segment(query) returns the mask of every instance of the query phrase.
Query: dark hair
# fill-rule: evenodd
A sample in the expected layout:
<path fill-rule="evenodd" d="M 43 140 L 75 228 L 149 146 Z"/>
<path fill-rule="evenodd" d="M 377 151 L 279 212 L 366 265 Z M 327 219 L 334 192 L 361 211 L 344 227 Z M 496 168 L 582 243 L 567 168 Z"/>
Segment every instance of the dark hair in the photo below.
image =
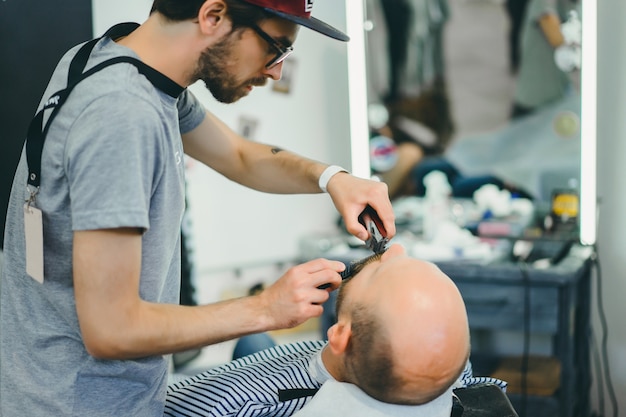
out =
<path fill-rule="evenodd" d="M 232 22 L 232 27 L 233 31 L 239 28 L 245 28 L 257 23 L 273 16 L 260 7 L 241 0 L 223 0 L 227 7 L 227 15 Z M 199 10 L 206 0 L 154 0 L 150 13 L 157 12 L 172 21 L 180 21 L 194 19 L 198 16 Z"/>
<path fill-rule="evenodd" d="M 349 315 L 351 319 L 352 336 L 346 349 L 346 370 L 348 382 L 354 383 L 370 396 L 380 401 L 389 402 L 388 394 L 394 391 L 395 385 L 393 374 L 393 363 L 390 345 L 386 335 L 386 331 L 372 311 L 371 306 L 364 305 L 357 302 L 351 303 L 345 302 L 346 293 L 352 278 L 343 281 L 338 291 L 335 307 L 337 318 L 346 310 L 345 314 Z"/>
<path fill-rule="evenodd" d="M 384 327 L 373 313 L 371 307 L 360 304 L 354 305 L 351 311 L 351 320 L 352 335 L 346 350 L 346 370 L 351 382 L 357 385 L 370 396 L 380 401 L 390 403 L 399 403 L 398 399 L 393 396 L 401 388 L 402 380 L 395 375 L 392 357 L 392 350 Z"/>

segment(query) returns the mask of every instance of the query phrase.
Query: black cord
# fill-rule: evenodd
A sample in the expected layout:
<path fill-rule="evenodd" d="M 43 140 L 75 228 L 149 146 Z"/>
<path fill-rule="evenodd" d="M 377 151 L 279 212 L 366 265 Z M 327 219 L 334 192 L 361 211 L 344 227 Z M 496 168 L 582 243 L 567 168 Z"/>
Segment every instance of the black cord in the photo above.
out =
<path fill-rule="evenodd" d="M 603 334 L 602 337 L 601 345 L 604 376 L 608 393 L 613 409 L 613 416 L 618 417 L 618 404 L 610 374 L 610 368 L 608 362 L 608 351 L 607 347 L 608 337 L 608 327 L 606 317 L 604 310 L 602 292 L 602 272 L 598 252 L 596 246 L 596 250 L 592 256 L 596 268 L 597 300 L 598 312 Z"/>
<path fill-rule="evenodd" d="M 523 318 L 523 348 L 521 362 L 521 392 L 520 417 L 526 417 L 527 413 L 527 402 L 528 398 L 527 391 L 527 376 L 529 365 L 530 339 L 531 306 L 530 305 L 530 280 L 528 268 L 528 264 L 524 262 L 519 263 L 519 264 L 522 277 L 524 293 Z"/>
<path fill-rule="evenodd" d="M 599 416 L 604 416 L 605 414 L 604 400 L 603 371 L 602 373 L 600 354 L 598 351 L 598 347 L 596 341 L 595 343 L 596 338 L 592 327 L 591 332 L 591 342 L 593 346 L 593 354 L 594 366 L 598 375 L 597 380 L 597 391 L 599 406 Z"/>

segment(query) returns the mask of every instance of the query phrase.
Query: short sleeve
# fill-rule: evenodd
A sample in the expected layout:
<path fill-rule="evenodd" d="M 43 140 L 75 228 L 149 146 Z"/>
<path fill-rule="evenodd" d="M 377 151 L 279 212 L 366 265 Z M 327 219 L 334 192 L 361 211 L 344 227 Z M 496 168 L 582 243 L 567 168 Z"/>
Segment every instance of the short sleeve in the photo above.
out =
<path fill-rule="evenodd" d="M 180 133 L 182 134 L 190 132 L 198 126 L 203 120 L 206 114 L 204 107 L 189 89 L 185 89 L 178 99 L 177 103 L 179 118 Z"/>
<path fill-rule="evenodd" d="M 157 110 L 142 99 L 122 92 L 116 92 L 102 97 L 87 106 L 70 130 L 65 153 L 65 169 L 68 180 L 72 212 L 72 230 L 80 230 L 127 227 L 149 228 L 150 199 L 154 185 L 161 176 L 164 134 Z"/>
<path fill-rule="evenodd" d="M 529 18 L 531 22 L 538 22 L 544 15 L 549 14 L 557 14 L 557 5 L 556 0 L 533 0 L 529 5 L 527 13 Z"/>

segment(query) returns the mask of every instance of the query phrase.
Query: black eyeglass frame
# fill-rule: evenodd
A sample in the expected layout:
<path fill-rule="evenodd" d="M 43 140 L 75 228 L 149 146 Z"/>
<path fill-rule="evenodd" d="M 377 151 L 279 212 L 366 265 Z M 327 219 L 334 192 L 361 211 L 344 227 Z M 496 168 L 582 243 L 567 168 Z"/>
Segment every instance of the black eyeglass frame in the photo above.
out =
<path fill-rule="evenodd" d="M 278 51 L 275 57 L 271 60 L 265 65 L 266 69 L 271 69 L 273 68 L 285 60 L 288 56 L 292 54 L 294 50 L 293 46 L 285 46 L 272 37 L 264 31 L 258 26 L 254 24 L 249 26 L 262 38 L 272 47 Z"/>

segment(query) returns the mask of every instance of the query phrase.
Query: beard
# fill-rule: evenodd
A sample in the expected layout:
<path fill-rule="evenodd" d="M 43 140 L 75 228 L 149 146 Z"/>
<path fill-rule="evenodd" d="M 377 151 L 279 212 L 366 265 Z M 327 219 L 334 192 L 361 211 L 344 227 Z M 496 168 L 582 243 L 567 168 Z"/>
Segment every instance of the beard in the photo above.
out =
<path fill-rule="evenodd" d="M 260 77 L 252 78 L 241 82 L 233 75 L 228 70 L 228 62 L 231 61 L 231 52 L 233 48 L 233 41 L 234 37 L 232 33 L 219 42 L 201 53 L 193 79 L 203 81 L 206 87 L 216 100 L 223 103 L 232 103 L 237 101 L 249 93 L 248 86 L 262 86 L 266 84 L 266 77 Z"/>

